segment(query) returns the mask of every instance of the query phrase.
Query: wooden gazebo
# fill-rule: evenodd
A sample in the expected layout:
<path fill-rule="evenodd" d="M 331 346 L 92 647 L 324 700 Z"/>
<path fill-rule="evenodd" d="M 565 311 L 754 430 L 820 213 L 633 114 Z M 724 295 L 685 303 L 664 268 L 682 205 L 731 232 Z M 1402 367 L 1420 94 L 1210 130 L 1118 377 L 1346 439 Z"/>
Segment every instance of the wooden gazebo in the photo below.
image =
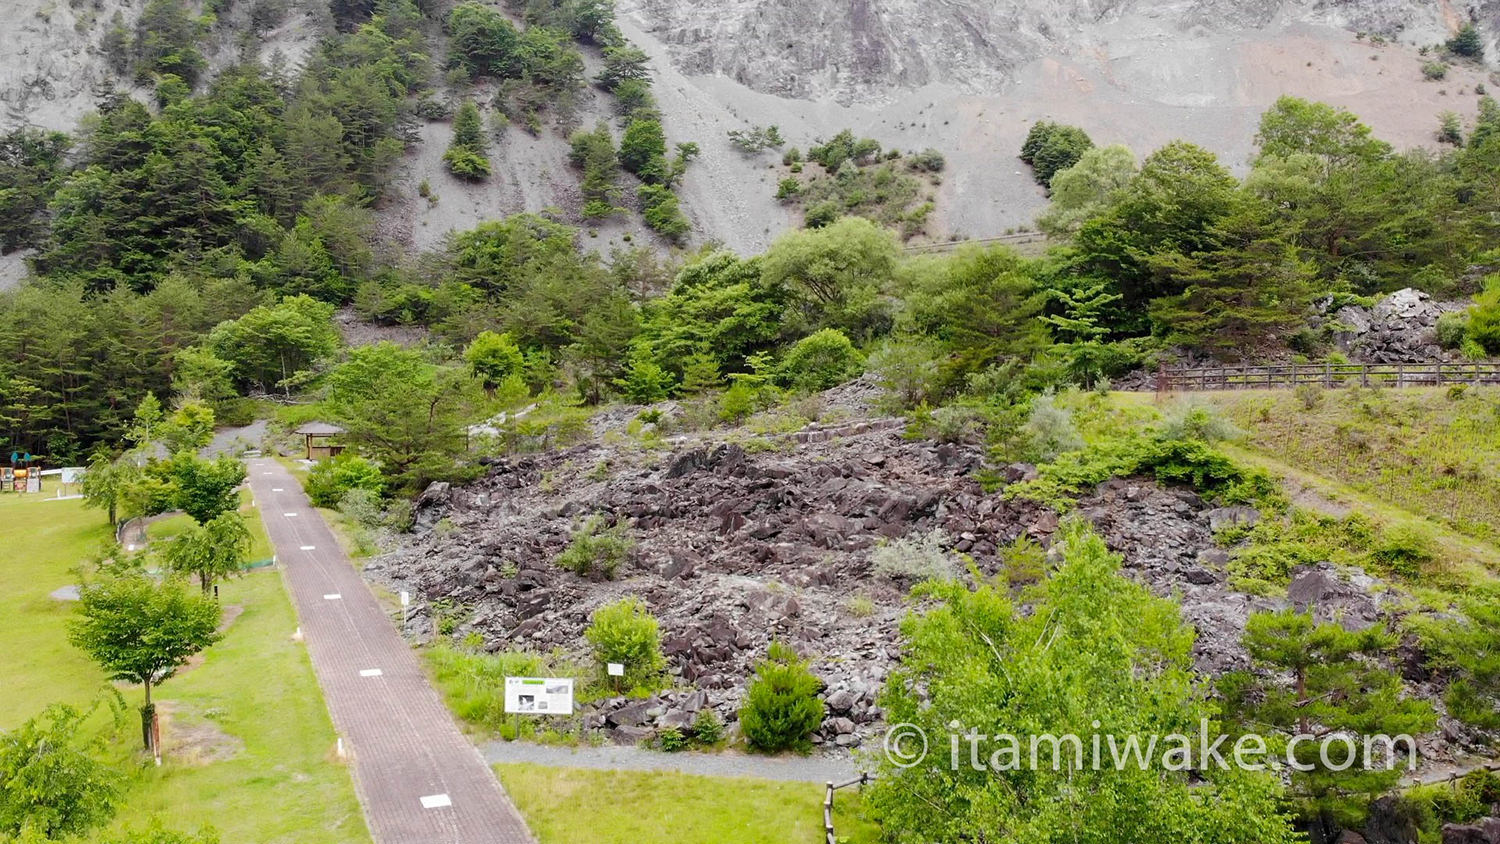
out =
<path fill-rule="evenodd" d="M 320 460 L 335 457 L 343 451 L 344 446 L 335 442 L 337 436 L 344 433 L 344 429 L 334 424 L 321 422 L 310 422 L 298 428 L 294 433 L 305 437 L 306 459 L 311 460 Z"/>

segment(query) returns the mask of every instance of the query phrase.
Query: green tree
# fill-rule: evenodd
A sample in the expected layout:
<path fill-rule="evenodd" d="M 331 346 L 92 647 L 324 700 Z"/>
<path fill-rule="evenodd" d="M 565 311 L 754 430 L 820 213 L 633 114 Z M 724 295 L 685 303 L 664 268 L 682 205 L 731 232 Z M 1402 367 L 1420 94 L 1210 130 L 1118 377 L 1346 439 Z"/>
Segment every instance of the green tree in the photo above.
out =
<path fill-rule="evenodd" d="M 614 212 L 621 193 L 615 182 L 619 167 L 616 149 L 608 125 L 601 120 L 591 132 L 580 131 L 571 136 L 570 163 L 582 172 L 581 186 L 585 203 L 583 213 L 586 218 L 595 219 L 605 217 Z"/>
<path fill-rule="evenodd" d="M 1477 60 L 1482 60 L 1485 52 L 1483 37 L 1473 23 L 1466 23 L 1446 44 L 1448 50 L 1456 55 Z"/>
<path fill-rule="evenodd" d="M 377 498 L 383 494 L 385 488 L 384 479 L 378 466 L 365 458 L 346 451 L 329 460 L 319 461 L 309 472 L 304 481 L 304 487 L 313 506 L 325 508 L 337 508 L 347 492 L 356 488 L 374 494 Z"/>
<path fill-rule="evenodd" d="M 1036 181 L 1045 186 L 1050 186 L 1054 175 L 1075 165 L 1087 151 L 1095 145 L 1084 130 L 1078 127 L 1043 120 L 1033 125 L 1024 143 L 1019 156 L 1021 160 L 1032 167 Z"/>
<path fill-rule="evenodd" d="M 762 257 L 762 276 L 766 286 L 786 289 L 792 310 L 786 317 L 787 330 L 801 335 L 823 327 L 837 328 L 853 339 L 864 340 L 882 332 L 890 325 L 889 307 L 882 295 L 893 276 L 899 251 L 892 236 L 867 219 L 848 217 L 821 229 L 788 232 L 777 239 Z"/>
<path fill-rule="evenodd" d="M 1382 667 L 1378 660 L 1394 647 L 1397 639 L 1381 626 L 1352 632 L 1335 623 L 1316 623 L 1311 614 L 1290 610 L 1252 614 L 1247 624 L 1244 642 L 1254 665 L 1265 673 L 1230 675 L 1220 682 L 1226 697 L 1246 721 L 1292 733 L 1320 738 L 1336 733 L 1351 736 L 1350 755 L 1370 736 L 1415 735 L 1432 729 L 1436 720 L 1431 706 L 1424 701 L 1405 698 L 1401 678 Z M 1356 828 L 1363 822 L 1369 801 L 1394 786 L 1402 776 L 1396 759 L 1387 768 L 1378 760 L 1335 771 L 1324 762 L 1342 763 L 1342 754 L 1323 759 L 1316 742 L 1303 742 L 1296 746 L 1297 760 L 1310 770 L 1292 772 L 1292 784 L 1305 820 L 1319 828 L 1325 840 L 1341 828 Z"/>
<path fill-rule="evenodd" d="M 836 329 L 820 330 L 801 339 L 789 349 L 777 368 L 778 380 L 785 386 L 797 391 L 812 392 L 828 389 L 841 383 L 858 374 L 863 368 L 863 357 L 844 334 Z"/>
<path fill-rule="evenodd" d="M 1463 722 L 1484 730 L 1500 730 L 1500 652 L 1494 645 L 1500 641 L 1500 596 L 1493 588 L 1460 598 L 1457 604 L 1463 615 L 1453 619 L 1422 616 L 1411 622 L 1429 655 L 1429 663 L 1447 676 L 1448 683 L 1444 698 L 1449 713 Z"/>
<path fill-rule="evenodd" d="M 807 750 L 810 746 L 809 736 L 821 725 L 824 714 L 824 704 L 817 696 L 823 684 L 808 668 L 807 663 L 789 646 L 780 642 L 772 642 L 766 658 L 758 663 L 747 690 L 745 702 L 739 712 L 739 721 L 744 735 L 752 748 L 771 753 L 787 750 Z"/>
<path fill-rule="evenodd" d="M 524 365 L 524 360 L 521 350 L 507 334 L 498 334 L 486 330 L 475 337 L 463 354 L 472 375 L 480 380 L 487 394 L 493 397 L 498 387 L 508 379 L 519 375 Z"/>
<path fill-rule="evenodd" d="M 23 128 L 14 130 L 0 137 L 0 253 L 9 253 L 17 249 L 37 243 L 45 230 L 44 212 L 62 177 L 65 155 L 72 144 L 66 134 Z"/>
<path fill-rule="evenodd" d="M 654 119 L 635 119 L 628 125 L 621 140 L 618 155 L 621 166 L 627 171 L 638 175 L 646 182 L 662 181 L 666 177 L 665 168 L 666 142 L 660 121 Z"/>
<path fill-rule="evenodd" d="M 106 822 L 114 813 L 122 792 L 123 778 L 100 758 L 100 750 L 86 725 L 90 713 L 62 704 L 54 704 L 13 730 L 0 733 L 0 836 L 33 833 L 48 841 L 82 834 Z"/>
<path fill-rule="evenodd" d="M 209 333 L 207 345 L 219 358 L 232 364 L 236 380 L 243 384 L 264 389 L 282 388 L 289 396 L 293 378 L 321 358 L 331 354 L 339 345 L 340 337 L 333 319 L 334 307 L 304 294 L 285 298 L 277 305 L 256 307 L 237 319 L 221 323 Z"/>
<path fill-rule="evenodd" d="M 251 544 L 251 536 L 243 516 L 236 511 L 226 511 L 200 525 L 196 525 L 175 536 L 166 548 L 165 557 L 168 564 L 177 573 L 198 577 L 202 593 L 207 597 L 216 581 L 240 574 L 246 565 Z"/>
<path fill-rule="evenodd" d="M 86 585 L 80 591 L 79 611 L 69 625 L 69 641 L 90 656 L 113 680 L 141 684 L 144 688 L 144 703 L 141 708 L 143 745 L 152 751 L 156 708 L 151 700 L 151 688 L 170 678 L 190 657 L 219 640 L 220 609 L 213 600 L 190 593 L 177 581 L 156 582 L 141 572 L 103 579 Z"/>
<path fill-rule="evenodd" d="M 1112 196 L 1127 185 L 1138 171 L 1133 153 L 1125 146 L 1113 145 L 1107 147 L 1087 149 L 1074 165 L 1054 174 L 1050 183 L 1050 203 L 1046 212 L 1037 221 L 1040 228 L 1050 236 L 1059 237 L 1072 234 L 1087 220 L 1106 209 Z"/>
<path fill-rule="evenodd" d="M 127 458 L 112 457 L 109 452 L 100 449 L 92 456 L 82 481 L 82 491 L 85 506 L 107 510 L 110 525 L 116 525 L 120 508 L 128 499 L 129 490 L 139 479 L 140 471 L 134 462 Z"/>
<path fill-rule="evenodd" d="M 637 688 L 649 688 L 658 682 L 666 663 L 660 649 L 659 625 L 642 600 L 635 596 L 628 596 L 594 610 L 584 637 L 591 645 L 600 678 L 619 694 Z M 606 670 L 610 663 L 619 663 L 625 668 L 622 676 L 609 676 Z"/>
<path fill-rule="evenodd" d="M 200 525 L 204 525 L 224 513 L 236 511 L 239 505 L 238 488 L 247 475 L 244 464 L 229 455 L 222 455 L 212 460 L 205 459 L 188 450 L 174 455 L 169 462 L 168 470 L 175 487 L 173 502 L 177 508 L 188 514 Z"/>
<path fill-rule="evenodd" d="M 1193 634 L 1176 605 L 1120 574 L 1120 560 L 1082 522 L 1071 522 L 1056 537 L 1064 562 L 1019 605 L 1007 582 L 934 581 L 919 587 L 925 606 L 902 622 L 903 657 L 887 679 L 880 701 L 889 723 L 912 723 L 933 737 L 959 732 L 959 764 L 950 765 L 948 742 L 936 742 L 926 763 L 900 768 L 888 757 L 865 798 L 881 818 L 883 832 L 894 841 L 1016 841 L 1079 844 L 1173 844 L 1184 841 L 1247 844 L 1290 843 L 1297 840 L 1280 805 L 1280 787 L 1272 775 L 1207 764 L 1195 772 L 1170 770 L 1158 751 L 1145 751 L 1141 766 L 1125 751 L 1123 766 L 1111 764 L 1112 747 L 1124 750 L 1127 739 L 1173 734 L 1196 735 L 1206 720 L 1213 736 L 1213 710 L 1193 676 Z M 1064 739 L 1053 748 L 1042 742 L 1037 763 L 1029 765 L 1030 737 L 1101 736 L 1103 765 L 1080 763 Z M 975 736 L 1018 736 L 1017 749 L 1008 752 L 1002 740 L 981 741 L 975 751 L 961 733 L 967 729 Z"/>
<path fill-rule="evenodd" d="M 1299 154 L 1313 155 L 1334 166 L 1355 161 L 1372 161 L 1388 155 L 1391 149 L 1389 145 L 1373 137 L 1369 127 L 1361 123 L 1355 115 L 1347 110 L 1290 96 L 1282 96 L 1262 116 L 1256 140 L 1262 157 L 1287 158 Z"/>
<path fill-rule="evenodd" d="M 515 75 L 521 69 L 517 53 L 521 34 L 499 11 L 477 2 L 466 2 L 453 7 L 446 20 L 449 37 L 449 65 L 456 67 L 463 67 L 473 76 L 492 75 L 506 77 Z"/>
<path fill-rule="evenodd" d="M 595 80 L 608 91 L 616 91 L 622 83 L 633 80 L 649 83 L 649 58 L 643 50 L 630 46 L 608 46 L 603 49 L 603 67 Z"/>
<path fill-rule="evenodd" d="M 453 122 L 454 133 L 450 144 L 444 155 L 444 160 L 450 171 L 460 178 L 472 181 L 481 181 L 490 175 L 490 165 L 486 155 L 486 145 L 481 118 L 476 105 L 467 99 L 458 109 Z"/>
<path fill-rule="evenodd" d="M 328 373 L 325 400 L 336 420 L 345 428 L 344 441 L 354 449 L 378 461 L 392 488 L 405 492 L 417 492 L 430 481 L 454 475 L 456 459 L 465 447 L 464 423 L 471 403 L 463 388 L 466 379 L 461 371 L 431 363 L 421 352 L 383 342 L 353 350 L 348 360 Z"/>
<path fill-rule="evenodd" d="M 1183 293 L 1154 301 L 1149 310 L 1159 332 L 1170 342 L 1232 358 L 1256 354 L 1277 337 L 1305 324 L 1307 313 L 1315 297 L 1315 267 L 1299 255 L 1274 209 L 1253 206 L 1230 215 L 1216 225 L 1213 236 L 1217 249 L 1188 256 L 1176 253 L 1153 256 L 1152 263 L 1158 275 Z"/>

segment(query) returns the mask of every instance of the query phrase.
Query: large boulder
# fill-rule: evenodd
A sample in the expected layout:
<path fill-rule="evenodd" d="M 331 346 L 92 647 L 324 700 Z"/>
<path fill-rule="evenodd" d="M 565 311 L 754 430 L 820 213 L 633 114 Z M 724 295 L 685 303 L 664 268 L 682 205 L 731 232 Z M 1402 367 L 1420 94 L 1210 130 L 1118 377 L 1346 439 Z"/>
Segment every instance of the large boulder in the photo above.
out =
<path fill-rule="evenodd" d="M 1442 844 L 1500 844 L 1500 818 L 1491 817 L 1474 824 L 1461 825 L 1453 824 L 1445 825 L 1442 829 Z"/>

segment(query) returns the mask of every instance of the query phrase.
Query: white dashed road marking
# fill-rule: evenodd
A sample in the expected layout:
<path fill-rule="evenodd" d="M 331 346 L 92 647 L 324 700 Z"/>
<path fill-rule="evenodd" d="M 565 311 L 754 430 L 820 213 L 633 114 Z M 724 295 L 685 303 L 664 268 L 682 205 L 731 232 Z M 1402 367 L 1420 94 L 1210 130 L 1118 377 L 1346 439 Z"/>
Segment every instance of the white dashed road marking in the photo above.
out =
<path fill-rule="evenodd" d="M 310 551 L 315 550 L 316 546 L 310 545 L 303 545 L 305 546 L 300 546 L 300 550 L 305 551 Z"/>
<path fill-rule="evenodd" d="M 382 670 L 377 668 L 367 669 L 360 670 L 359 675 L 362 677 L 377 677 L 382 675 Z"/>
<path fill-rule="evenodd" d="M 289 518 L 292 517 L 296 517 L 298 514 L 295 512 L 288 512 L 283 514 L 284 516 Z"/>
<path fill-rule="evenodd" d="M 341 600 L 341 593 L 330 593 L 323 596 L 324 600 Z"/>
<path fill-rule="evenodd" d="M 430 809 L 448 807 L 453 804 L 448 794 L 444 793 L 442 794 L 424 796 L 420 797 L 420 801 L 423 808 Z"/>

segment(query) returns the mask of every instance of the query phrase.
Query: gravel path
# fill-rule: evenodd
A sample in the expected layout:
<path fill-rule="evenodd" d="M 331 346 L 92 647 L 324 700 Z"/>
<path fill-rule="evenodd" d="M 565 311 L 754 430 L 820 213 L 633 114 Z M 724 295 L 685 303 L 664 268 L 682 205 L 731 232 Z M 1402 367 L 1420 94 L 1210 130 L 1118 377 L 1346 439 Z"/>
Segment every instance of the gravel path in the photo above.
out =
<path fill-rule="evenodd" d="M 848 780 L 860 774 L 856 760 L 849 758 L 807 757 L 762 757 L 733 752 L 711 754 L 691 752 L 663 753 L 630 746 L 568 747 L 542 745 L 525 742 L 492 741 L 482 747 L 483 756 L 488 763 L 532 763 L 546 766 L 612 770 L 673 771 L 696 775 L 722 777 L 751 777 L 772 780 L 817 783 Z"/>

